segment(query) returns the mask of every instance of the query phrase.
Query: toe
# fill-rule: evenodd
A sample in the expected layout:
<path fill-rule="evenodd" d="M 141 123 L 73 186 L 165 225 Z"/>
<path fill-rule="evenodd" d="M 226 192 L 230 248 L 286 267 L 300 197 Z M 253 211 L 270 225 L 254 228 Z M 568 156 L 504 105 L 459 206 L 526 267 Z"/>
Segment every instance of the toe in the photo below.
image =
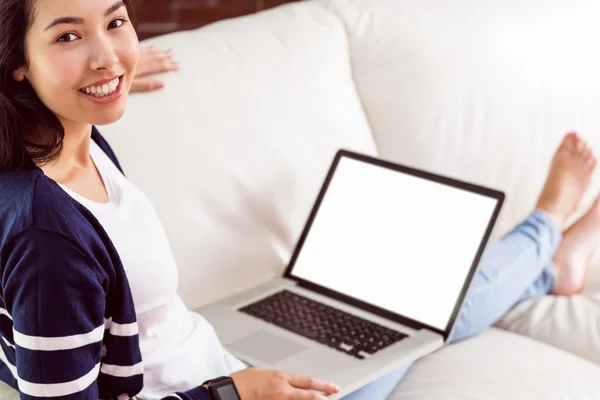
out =
<path fill-rule="evenodd" d="M 588 159 L 587 158 L 586 163 L 587 167 L 591 170 L 593 170 L 596 166 L 596 160 L 592 157 Z"/>
<path fill-rule="evenodd" d="M 575 147 L 576 151 L 581 154 L 582 153 L 586 152 L 585 151 L 586 142 L 582 139 L 581 138 L 577 138 L 576 144 Z"/>
<path fill-rule="evenodd" d="M 568 133 L 563 139 L 562 144 L 563 145 L 567 147 L 573 147 L 577 140 L 577 134 L 574 132 L 570 132 L 572 133 Z"/>

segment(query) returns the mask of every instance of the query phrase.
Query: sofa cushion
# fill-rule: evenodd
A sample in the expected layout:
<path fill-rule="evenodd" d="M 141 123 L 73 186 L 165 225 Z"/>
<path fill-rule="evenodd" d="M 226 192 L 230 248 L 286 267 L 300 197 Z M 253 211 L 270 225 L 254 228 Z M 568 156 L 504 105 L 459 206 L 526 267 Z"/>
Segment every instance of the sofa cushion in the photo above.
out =
<path fill-rule="evenodd" d="M 193 308 L 260 283 L 282 272 L 336 151 L 341 147 L 375 155 L 376 148 L 352 78 L 345 26 L 334 14 L 317 5 L 303 3 L 290 5 L 259 14 L 215 24 L 193 31 L 172 34 L 143 43 L 173 49 L 182 66 L 180 72 L 164 76 L 166 88 L 156 93 L 131 96 L 126 114 L 118 123 L 100 129 L 114 148 L 129 178 L 150 197 L 166 229 L 180 272 L 180 293 L 189 308 Z"/>
<path fill-rule="evenodd" d="M 569 297 L 546 296 L 540 299 L 528 301 L 520 304 L 501 320 L 496 326 L 528 336 L 563 349 L 600 365 L 600 291 Z"/>
<path fill-rule="evenodd" d="M 448 346 L 416 363 L 390 398 L 390 400 L 509 400 L 588 400 L 600 398 L 600 367 L 563 351 L 525 337 L 498 329 L 490 329 L 482 334 L 463 342 Z"/>
<path fill-rule="evenodd" d="M 19 400 L 19 393 L 4 383 L 0 381 L 0 399 L 5 400 Z"/>
<path fill-rule="evenodd" d="M 600 155 L 600 58 L 597 53 L 596 37 L 600 37 L 600 26 L 597 22 L 600 2 L 593 0 L 449 1 L 443 0 L 317 0 L 319 4 L 337 13 L 344 22 L 348 31 L 355 81 L 382 157 L 503 190 L 507 193 L 507 200 L 496 228 L 496 238 L 509 230 L 532 210 L 544 181 L 553 152 L 566 132 L 577 129 Z M 596 361 L 600 360 L 600 305 L 600 259 L 596 258 L 590 265 L 585 294 L 569 299 L 550 297 L 526 303 L 512 311 L 500 326 L 538 338 Z M 581 215 L 600 190 L 599 172 L 576 214 Z"/>

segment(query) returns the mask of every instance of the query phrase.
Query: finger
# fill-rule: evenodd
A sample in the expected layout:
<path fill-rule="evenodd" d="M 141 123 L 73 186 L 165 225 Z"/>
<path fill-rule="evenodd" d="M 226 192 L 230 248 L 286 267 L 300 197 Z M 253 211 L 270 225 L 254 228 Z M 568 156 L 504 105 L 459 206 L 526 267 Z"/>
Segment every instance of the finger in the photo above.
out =
<path fill-rule="evenodd" d="M 153 46 L 149 46 L 141 49 L 140 54 L 143 55 L 144 55 L 156 52 L 158 50 Z"/>
<path fill-rule="evenodd" d="M 138 68 L 144 67 L 149 65 L 149 64 L 158 60 L 168 60 L 172 59 L 173 55 L 173 51 L 171 50 L 159 51 L 155 49 L 151 50 L 147 50 L 146 52 L 141 52 L 138 63 Z"/>
<path fill-rule="evenodd" d="M 141 79 L 137 78 L 133 81 L 130 92 L 145 92 L 154 91 L 160 89 L 164 87 L 164 83 L 158 80 L 152 79 Z"/>
<path fill-rule="evenodd" d="M 140 77 L 149 75 L 154 74 L 161 73 L 178 70 L 180 67 L 180 63 L 169 59 L 156 59 L 148 61 L 143 65 L 138 65 L 138 69 L 135 74 Z"/>
<path fill-rule="evenodd" d="M 328 394 L 333 394 L 339 391 L 338 387 L 332 383 L 321 380 L 311 377 L 300 375 L 290 374 L 287 380 L 290 385 L 296 388 L 303 389 L 310 389 L 319 391 Z"/>
<path fill-rule="evenodd" d="M 306 390 L 298 389 L 291 389 L 288 396 L 286 396 L 286 399 L 291 400 L 328 400 L 327 397 L 320 393 Z"/>
<path fill-rule="evenodd" d="M 148 59 L 168 59 L 173 57 L 173 50 L 169 49 L 169 50 L 160 51 L 155 49 L 151 51 L 144 54 L 144 57 Z"/>
<path fill-rule="evenodd" d="M 180 63 L 176 61 L 168 60 L 164 60 L 161 62 L 156 64 L 156 71 L 160 73 L 161 72 L 166 72 L 178 70 L 180 67 Z"/>
<path fill-rule="evenodd" d="M 161 51 L 154 49 L 153 50 L 145 52 L 145 53 L 141 55 L 141 58 L 146 60 L 159 59 L 168 59 L 172 58 L 174 54 L 173 50 L 170 49 L 168 50 Z"/>

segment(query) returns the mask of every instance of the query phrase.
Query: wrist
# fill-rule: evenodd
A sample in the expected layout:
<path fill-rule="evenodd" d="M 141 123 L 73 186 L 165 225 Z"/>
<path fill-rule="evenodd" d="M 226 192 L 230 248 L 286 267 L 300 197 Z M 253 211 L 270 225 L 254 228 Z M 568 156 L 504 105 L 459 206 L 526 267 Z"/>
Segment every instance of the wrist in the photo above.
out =
<path fill-rule="evenodd" d="M 212 400 L 241 400 L 241 398 L 234 381 L 233 378 L 224 376 L 222 377 L 204 382 L 203 386 L 210 394 Z"/>
<path fill-rule="evenodd" d="M 200 386 L 185 392 L 177 393 L 180 399 L 185 400 L 214 400 L 211 395 L 208 389 L 204 386 Z"/>

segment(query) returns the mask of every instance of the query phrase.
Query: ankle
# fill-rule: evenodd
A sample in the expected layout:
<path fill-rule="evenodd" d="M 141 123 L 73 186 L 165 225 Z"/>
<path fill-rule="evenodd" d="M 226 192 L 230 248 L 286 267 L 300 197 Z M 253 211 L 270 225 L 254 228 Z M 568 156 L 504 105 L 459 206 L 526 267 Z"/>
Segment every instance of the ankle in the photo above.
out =
<path fill-rule="evenodd" d="M 562 213 L 558 212 L 555 208 L 548 206 L 542 203 L 538 203 L 535 208 L 536 211 L 540 211 L 547 215 L 549 217 L 554 221 L 556 222 L 557 226 L 562 227 L 566 221 L 567 217 Z"/>

